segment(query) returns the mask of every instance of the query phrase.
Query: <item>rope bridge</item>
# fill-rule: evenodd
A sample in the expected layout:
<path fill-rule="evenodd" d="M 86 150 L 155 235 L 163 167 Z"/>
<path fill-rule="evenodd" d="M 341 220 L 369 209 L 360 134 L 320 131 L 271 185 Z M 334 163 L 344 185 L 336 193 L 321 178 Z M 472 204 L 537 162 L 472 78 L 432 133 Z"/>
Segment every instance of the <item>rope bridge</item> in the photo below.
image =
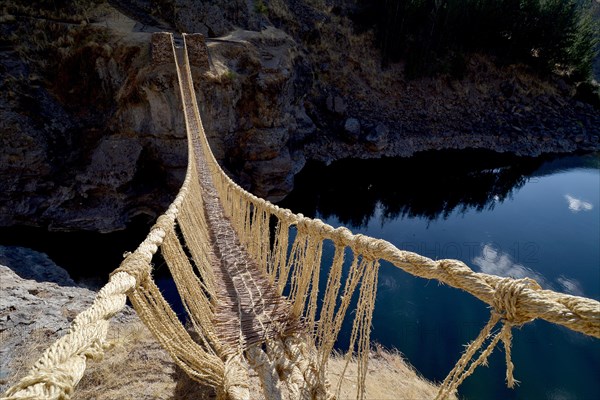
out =
<path fill-rule="evenodd" d="M 224 173 L 212 154 L 202 126 L 192 80 L 188 48 L 195 35 L 184 35 L 184 51 L 176 53 L 171 34 L 158 33 L 152 40 L 168 44 L 156 50 L 176 63 L 188 137 L 188 166 L 185 180 L 176 198 L 135 251 L 129 254 L 111 276 L 108 284 L 100 290 L 92 306 L 76 317 L 68 333 L 48 348 L 25 377 L 8 390 L 1 399 L 68 399 L 83 375 L 87 360 L 100 357 L 108 346 L 106 340 L 110 318 L 124 308 L 128 296 L 141 319 L 176 362 L 192 378 L 214 388 L 219 399 L 251 399 L 248 384 L 248 366 L 257 371 L 267 399 L 281 399 L 284 384 L 293 399 L 334 399 L 337 388 L 326 379 L 327 363 L 345 318 L 352 316 L 352 326 L 346 363 L 354 357 L 358 360 L 357 398 L 363 398 L 370 342 L 370 329 L 376 294 L 379 262 L 385 260 L 413 275 L 438 281 L 466 291 L 491 306 L 490 320 L 466 350 L 440 387 L 437 399 L 448 398 L 474 369 L 485 362 L 500 340 L 505 347 L 507 385 L 513 387 L 515 383 L 511 358 L 511 329 L 539 318 L 600 339 L 600 303 L 591 299 L 544 290 L 533 280 L 504 278 L 475 272 L 458 260 L 434 260 L 398 249 L 388 242 L 352 233 L 346 228 L 334 228 L 317 219 L 311 219 L 278 207 L 243 190 Z M 193 339 L 161 294 L 152 277 L 152 258 L 159 249 L 170 270 L 197 339 Z M 323 245 L 332 242 L 335 250 L 331 264 L 322 267 Z M 351 264 L 347 272 L 342 268 L 347 257 Z"/>

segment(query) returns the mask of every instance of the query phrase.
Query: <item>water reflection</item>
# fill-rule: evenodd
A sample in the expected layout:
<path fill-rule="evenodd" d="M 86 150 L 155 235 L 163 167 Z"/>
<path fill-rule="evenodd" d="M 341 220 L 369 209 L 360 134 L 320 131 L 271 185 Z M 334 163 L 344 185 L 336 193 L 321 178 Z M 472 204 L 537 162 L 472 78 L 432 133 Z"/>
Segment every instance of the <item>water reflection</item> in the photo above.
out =
<path fill-rule="evenodd" d="M 590 211 L 593 209 L 593 205 L 589 202 L 576 198 L 566 193 L 565 198 L 568 203 L 569 210 L 570 210 L 575 213 L 582 211 Z"/>
<path fill-rule="evenodd" d="M 585 296 L 582 286 L 580 282 L 574 279 L 570 279 L 564 276 L 557 277 L 557 282 L 559 283 L 561 291 L 572 295 L 581 296 Z"/>
<path fill-rule="evenodd" d="M 296 178 L 294 191 L 280 205 L 312 217 L 319 215 L 325 219 L 335 215 L 342 224 L 358 227 L 366 226 L 374 216 L 377 208 L 381 209 L 382 222 L 400 217 L 421 217 L 431 220 L 447 217 L 454 211 L 493 209 L 497 203 L 502 202 L 527 181 L 527 177 L 540 167 L 544 160 L 537 158 L 519 158 L 482 151 L 446 151 L 420 153 L 410 159 L 340 160 L 328 166 L 311 162 Z"/>
<path fill-rule="evenodd" d="M 516 279 L 527 278 L 534 279 L 542 288 L 561 291 L 572 295 L 585 296 L 581 283 L 573 278 L 569 278 L 563 275 L 556 278 L 556 285 L 549 281 L 540 273 L 514 260 L 511 254 L 500 250 L 493 245 L 488 243 L 482 246 L 481 253 L 472 259 L 472 264 L 478 267 L 478 271 L 484 273 L 504 277 L 508 277 Z M 536 246 L 536 243 L 527 243 L 526 245 Z"/>
<path fill-rule="evenodd" d="M 548 163 L 549 157 L 527 158 L 476 150 L 422 152 L 408 159 L 399 158 L 370 160 L 341 160 L 326 166 L 320 163 L 308 163 L 304 170 L 296 176 L 294 190 L 279 205 L 311 217 L 329 218 L 336 217 L 340 223 L 354 228 L 364 227 L 377 215 L 383 223 L 389 220 L 418 217 L 434 220 L 447 217 L 454 212 L 463 213 L 472 209 L 479 211 L 491 210 L 498 204 L 503 202 L 528 181 L 569 168 L 595 166 L 598 162 L 597 155 L 570 157 L 559 157 Z M 592 210 L 592 204 L 567 194 L 565 197 L 569 203 L 569 208 L 574 212 Z"/>
<path fill-rule="evenodd" d="M 318 216 L 334 226 L 345 225 L 360 233 L 387 240 L 399 248 L 416 252 L 434 259 L 458 258 L 477 271 L 516 278 L 531 277 L 544 288 L 600 300 L 600 247 L 599 211 L 600 160 L 598 154 L 540 159 L 520 158 L 481 152 L 423 153 L 407 160 L 341 161 L 328 166 L 312 164 L 297 177 L 295 190 L 281 205 L 309 216 Z M 398 348 L 426 378 L 439 381 L 452 369 L 464 349 L 463 345 L 474 339 L 489 318 L 489 310 L 485 305 L 466 293 L 418 279 L 383 263 L 380 273 L 371 339 L 385 346 Z M 599 398 L 600 345 L 597 340 L 542 321 L 537 321 L 514 330 L 513 361 L 517 368 L 516 376 L 522 383 L 515 390 L 506 388 L 504 356 L 501 351 L 492 353 L 488 368 L 481 368 L 465 381 L 460 390 L 460 399 L 484 399 Z M 342 339 L 350 335 L 349 328 L 340 335 Z"/>
<path fill-rule="evenodd" d="M 478 267 L 480 272 L 488 274 L 519 279 L 527 277 L 536 280 L 543 288 L 548 286 L 542 275 L 514 261 L 511 256 L 507 253 L 500 251 L 490 244 L 485 244 L 482 249 L 481 254 L 473 259 L 472 263 Z"/>

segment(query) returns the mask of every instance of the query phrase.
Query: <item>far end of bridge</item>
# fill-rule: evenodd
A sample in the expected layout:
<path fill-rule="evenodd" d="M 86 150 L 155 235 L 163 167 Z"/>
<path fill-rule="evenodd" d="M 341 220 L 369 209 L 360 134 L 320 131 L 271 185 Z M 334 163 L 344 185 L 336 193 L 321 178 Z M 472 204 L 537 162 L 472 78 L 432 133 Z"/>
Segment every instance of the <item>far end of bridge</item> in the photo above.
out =
<path fill-rule="evenodd" d="M 186 38 L 186 45 L 191 66 L 199 68 L 204 72 L 210 69 L 208 49 L 204 35 L 200 33 L 193 33 L 191 34 L 184 34 Z M 152 62 L 155 66 L 174 63 L 172 33 L 168 32 L 156 32 L 152 34 L 151 45 Z"/>

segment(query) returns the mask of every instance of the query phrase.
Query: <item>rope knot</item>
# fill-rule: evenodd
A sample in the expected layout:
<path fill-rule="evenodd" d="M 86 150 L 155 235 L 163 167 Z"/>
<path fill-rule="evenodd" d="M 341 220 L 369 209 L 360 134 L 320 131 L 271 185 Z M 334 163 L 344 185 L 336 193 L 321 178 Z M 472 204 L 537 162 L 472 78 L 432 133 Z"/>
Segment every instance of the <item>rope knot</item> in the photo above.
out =
<path fill-rule="evenodd" d="M 332 240 L 337 247 L 343 247 L 347 246 L 351 239 L 352 235 L 352 233 L 348 228 L 344 227 L 339 227 L 333 230 Z"/>
<path fill-rule="evenodd" d="M 258 369 L 266 365 L 270 365 L 270 361 L 267 356 L 265 352 L 261 349 L 260 344 L 256 344 L 247 349 L 246 352 L 247 357 L 246 358 L 254 370 Z"/>
<path fill-rule="evenodd" d="M 511 278 L 504 278 L 499 281 L 497 285 L 493 300 L 493 306 L 498 316 L 503 319 L 503 325 L 496 337 L 502 341 L 505 347 L 506 373 L 507 387 L 512 388 L 519 382 L 513 377 L 514 365 L 511 359 L 512 333 L 511 330 L 512 326 L 519 326 L 534 319 L 525 310 L 520 308 L 518 303 L 519 297 L 523 291 L 527 289 L 536 290 L 541 290 L 540 285 L 534 280 L 530 278 L 515 279 Z"/>
<path fill-rule="evenodd" d="M 241 360 L 241 356 L 239 354 L 228 358 L 224 365 L 224 377 L 223 386 L 224 392 L 228 397 L 226 398 L 237 399 L 249 399 L 249 394 L 248 377 L 246 368 Z"/>
<path fill-rule="evenodd" d="M 309 222 L 307 218 L 301 217 L 296 223 L 296 227 L 298 234 L 307 234 L 309 229 L 308 222 Z"/>
<path fill-rule="evenodd" d="M 525 310 L 519 307 L 519 298 L 522 292 L 527 289 L 537 290 L 541 289 L 540 285 L 534 280 L 530 278 L 515 279 L 511 278 L 504 278 L 497 283 L 493 299 L 493 307 L 497 313 L 501 315 L 504 321 L 512 325 L 521 325 L 533 319 Z"/>
<path fill-rule="evenodd" d="M 363 258 L 370 260 L 374 260 L 379 258 L 376 252 L 376 245 L 374 245 L 374 240 L 370 237 L 360 234 L 355 235 L 355 240 L 353 248 L 356 253 L 362 254 Z"/>
<path fill-rule="evenodd" d="M 150 260 L 147 256 L 142 253 L 136 251 L 136 252 L 127 254 L 125 259 L 122 261 L 121 265 L 110 274 L 111 277 L 116 274 L 120 272 L 125 272 L 129 274 L 135 278 L 137 286 L 139 286 L 143 282 L 150 277 L 151 271 L 151 267 Z"/>

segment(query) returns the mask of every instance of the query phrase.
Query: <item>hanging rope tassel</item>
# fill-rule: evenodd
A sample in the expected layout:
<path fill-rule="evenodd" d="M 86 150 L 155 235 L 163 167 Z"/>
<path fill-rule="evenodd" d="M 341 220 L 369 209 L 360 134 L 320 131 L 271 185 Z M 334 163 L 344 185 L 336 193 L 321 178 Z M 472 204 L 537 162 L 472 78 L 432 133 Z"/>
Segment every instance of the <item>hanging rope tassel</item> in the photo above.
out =
<path fill-rule="evenodd" d="M 356 308 L 349 318 L 353 318 L 348 359 L 356 353 L 358 361 L 357 397 L 364 398 L 372 317 L 376 294 L 379 260 L 384 260 L 412 275 L 441 282 L 465 291 L 491 306 L 491 318 L 441 385 L 437 399 L 448 397 L 480 364 L 484 364 L 500 340 L 505 348 L 507 386 L 514 387 L 517 383 L 511 358 L 512 328 L 539 318 L 600 339 L 600 303 L 595 300 L 543 290 L 532 278 L 515 280 L 475 272 L 459 260 L 433 260 L 415 253 L 399 250 L 389 242 L 351 233 L 347 228 L 337 228 L 278 207 L 245 191 L 225 174 L 212 154 L 200 117 L 188 55 L 188 35 L 184 35 L 184 49 L 178 56 L 175 52 L 171 33 L 158 33 L 155 42 L 166 43 L 176 66 L 188 140 L 188 167 L 184 182 L 177 196 L 136 251 L 127 257 L 98 295 L 92 306 L 77 317 L 69 333 L 51 346 L 24 379 L 6 392 L 4 399 L 68 397 L 83 373 L 87 359 L 100 355 L 104 347 L 109 319 L 125 306 L 125 293 L 129 296 L 140 317 L 183 370 L 194 379 L 215 388 L 222 399 L 249 399 L 247 366 L 242 357 L 249 346 L 256 345 L 248 354 L 258 369 L 263 369 L 266 386 L 276 388 L 275 373 L 285 381 L 294 399 L 329 398 L 326 366 L 343 323 L 350 312 L 351 298 L 358 292 Z M 164 299 L 152 278 L 152 256 L 160 249 L 171 270 L 200 339 L 196 342 Z M 331 241 L 336 248 L 330 269 L 321 266 L 324 241 Z M 349 270 L 344 267 L 345 251 L 352 252 Z M 324 296 L 318 297 L 321 283 L 325 284 Z M 260 346 L 265 343 L 267 347 L 266 355 Z M 497 333 L 492 332 L 500 322 L 501 326 Z"/>
<path fill-rule="evenodd" d="M 512 388 L 518 383 L 513 377 L 514 365 L 511 359 L 512 327 L 521 325 L 532 320 L 530 316 L 519 309 L 517 301 L 520 292 L 526 289 L 542 289 L 535 280 L 528 278 L 516 280 L 505 278 L 498 283 L 494 298 L 494 304 L 491 318 L 474 341 L 470 344 L 465 352 L 441 385 L 436 399 L 444 399 L 456 391 L 457 387 L 480 365 L 486 365 L 489 356 L 500 340 L 502 341 L 505 349 L 507 387 Z M 502 320 L 502 327 L 499 332 L 494 335 L 489 344 L 480 354 L 478 358 L 467 367 L 476 353 L 490 337 L 493 328 Z"/>

